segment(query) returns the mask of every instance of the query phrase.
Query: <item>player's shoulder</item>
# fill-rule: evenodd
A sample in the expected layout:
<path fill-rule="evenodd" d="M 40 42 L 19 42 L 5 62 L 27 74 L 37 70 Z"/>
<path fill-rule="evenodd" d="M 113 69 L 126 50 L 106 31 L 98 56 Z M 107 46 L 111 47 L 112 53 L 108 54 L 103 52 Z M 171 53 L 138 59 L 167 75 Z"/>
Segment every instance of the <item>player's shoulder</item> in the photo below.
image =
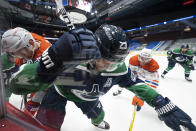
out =
<path fill-rule="evenodd" d="M 43 37 L 35 33 L 31 32 L 31 34 L 35 40 L 45 39 Z"/>
<path fill-rule="evenodd" d="M 131 57 L 130 56 L 129 63 L 130 64 L 135 66 L 139 66 L 138 55 L 139 54 L 135 55 Z"/>
<path fill-rule="evenodd" d="M 173 52 L 171 53 L 178 54 L 182 51 L 181 50 L 180 48 L 177 48 L 171 51 Z"/>
<path fill-rule="evenodd" d="M 151 58 L 153 59 L 149 62 L 154 65 L 158 65 L 159 66 L 158 62 L 153 58 Z"/>
<path fill-rule="evenodd" d="M 149 71 L 150 72 L 154 72 L 158 70 L 159 69 L 159 65 L 157 61 L 153 59 L 149 62 L 149 63 L 144 66 L 144 69 Z"/>
<path fill-rule="evenodd" d="M 186 54 L 190 56 L 191 56 L 195 55 L 193 53 L 193 51 L 189 50 L 187 50 Z"/>
<path fill-rule="evenodd" d="M 152 66 L 150 67 L 152 67 L 151 71 L 154 72 L 158 70 L 159 69 L 159 65 L 157 61 L 153 59 L 152 60 Z"/>

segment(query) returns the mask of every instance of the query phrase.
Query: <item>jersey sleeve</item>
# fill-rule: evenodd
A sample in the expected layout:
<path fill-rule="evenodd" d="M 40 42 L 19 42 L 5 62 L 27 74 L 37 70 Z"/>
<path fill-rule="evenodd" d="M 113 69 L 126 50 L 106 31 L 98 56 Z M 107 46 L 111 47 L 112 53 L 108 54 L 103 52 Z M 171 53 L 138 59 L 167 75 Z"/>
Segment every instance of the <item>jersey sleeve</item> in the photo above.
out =
<path fill-rule="evenodd" d="M 152 101 L 158 94 L 154 89 L 149 86 L 146 85 L 141 79 L 137 78 L 137 77 L 134 73 L 129 70 L 131 69 L 129 69 L 127 74 L 122 77 L 121 76 L 121 80 L 119 84 L 120 87 L 123 87 L 134 93 L 134 94 L 138 96 L 145 101 L 150 105 L 152 106 Z"/>
<path fill-rule="evenodd" d="M 149 63 L 142 67 L 143 68 L 148 71 L 150 72 L 154 72 L 158 70 L 159 69 L 159 65 L 153 58 Z"/>
<path fill-rule="evenodd" d="M 131 70 L 131 71 L 136 72 L 138 72 L 139 68 L 140 67 L 136 66 L 130 64 L 129 67 Z"/>
<path fill-rule="evenodd" d="M 187 58 L 187 62 L 188 64 L 192 64 L 193 59 L 194 55 L 192 51 L 190 50 L 188 50 L 186 54 Z"/>
<path fill-rule="evenodd" d="M 138 59 L 138 55 L 136 55 L 132 57 L 129 59 L 129 64 L 133 66 L 139 66 L 140 65 Z"/>
<path fill-rule="evenodd" d="M 36 92 L 42 90 L 48 89 L 50 86 L 50 84 L 48 83 L 43 83 L 39 78 L 36 71 L 37 69 L 37 64 L 39 63 L 36 63 L 32 64 L 24 64 L 21 66 L 20 67 L 19 71 L 13 74 L 12 75 L 11 79 L 9 81 L 9 90 L 13 93 L 21 95 Z"/>
<path fill-rule="evenodd" d="M 152 102 L 154 99 L 158 94 L 154 89 L 150 87 L 145 84 L 139 83 L 136 84 L 131 86 L 124 87 L 127 89 L 132 92 L 137 96 L 138 96 L 143 100 L 147 102 L 148 104 L 152 106 Z"/>
<path fill-rule="evenodd" d="M 138 78 L 136 74 L 134 73 L 128 68 L 128 72 L 124 75 L 119 77 L 121 77 L 121 79 L 119 83 L 118 83 L 120 87 L 124 87 L 132 85 L 139 83 L 143 83 L 145 82 L 139 79 Z"/>
<path fill-rule="evenodd" d="M 42 55 L 44 51 L 48 49 L 51 45 L 46 39 L 39 35 L 34 33 L 31 33 L 35 40 L 40 42 L 41 44 L 39 48 L 35 53 L 34 58 L 33 56 L 33 60 L 35 60 Z"/>

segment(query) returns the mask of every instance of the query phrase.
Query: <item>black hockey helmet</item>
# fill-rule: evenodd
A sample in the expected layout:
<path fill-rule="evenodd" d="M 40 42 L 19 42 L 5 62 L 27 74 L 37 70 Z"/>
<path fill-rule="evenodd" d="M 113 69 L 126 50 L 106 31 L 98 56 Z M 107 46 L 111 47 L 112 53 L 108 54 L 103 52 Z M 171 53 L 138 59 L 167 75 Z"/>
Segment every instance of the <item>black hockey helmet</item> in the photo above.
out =
<path fill-rule="evenodd" d="M 129 48 L 128 38 L 127 37 L 125 33 L 122 28 L 121 28 L 117 26 L 105 24 L 101 26 L 96 30 L 95 35 L 97 39 L 97 44 L 100 50 L 102 57 L 103 58 L 113 62 L 119 62 L 123 61 L 128 54 Z"/>
<path fill-rule="evenodd" d="M 189 49 L 189 45 L 187 44 L 186 46 L 184 45 L 181 46 L 181 50 L 183 48 Z"/>

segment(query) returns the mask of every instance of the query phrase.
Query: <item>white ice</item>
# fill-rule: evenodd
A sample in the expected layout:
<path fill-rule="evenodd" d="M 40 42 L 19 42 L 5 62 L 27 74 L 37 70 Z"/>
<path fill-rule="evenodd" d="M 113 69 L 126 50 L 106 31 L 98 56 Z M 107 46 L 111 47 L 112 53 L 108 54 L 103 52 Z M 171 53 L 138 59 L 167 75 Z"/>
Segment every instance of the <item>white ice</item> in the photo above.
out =
<path fill-rule="evenodd" d="M 170 98 L 172 102 L 178 106 L 192 117 L 194 123 L 196 123 L 196 106 L 195 102 L 196 98 L 196 71 L 192 71 L 190 76 L 194 82 L 189 82 L 184 79 L 184 70 L 180 65 L 175 65 L 177 66 L 166 75 L 165 79 L 160 78 L 160 84 L 158 88 L 161 94 L 166 97 L 166 96 Z M 134 106 L 131 104 L 134 94 L 126 90 L 125 90 L 118 96 L 113 96 L 112 93 L 118 89 L 118 86 L 114 86 L 109 92 L 100 99 L 104 108 L 105 114 L 105 119 L 110 125 L 110 131 L 128 131 L 131 122 Z M 136 112 L 136 115 L 133 127 L 133 131 L 170 131 L 170 129 L 162 122 L 158 119 L 156 111 L 146 103 L 145 103 L 140 112 Z M 68 102 L 66 108 L 66 116 L 62 127 L 62 131 L 104 131 L 97 128 L 92 125 L 90 120 L 71 102 Z M 159 73 L 161 74 L 167 66 L 167 61 L 166 56 L 153 56 L 158 62 L 160 66 Z M 20 108 L 21 96 L 12 95 L 11 102 L 19 108 Z"/>

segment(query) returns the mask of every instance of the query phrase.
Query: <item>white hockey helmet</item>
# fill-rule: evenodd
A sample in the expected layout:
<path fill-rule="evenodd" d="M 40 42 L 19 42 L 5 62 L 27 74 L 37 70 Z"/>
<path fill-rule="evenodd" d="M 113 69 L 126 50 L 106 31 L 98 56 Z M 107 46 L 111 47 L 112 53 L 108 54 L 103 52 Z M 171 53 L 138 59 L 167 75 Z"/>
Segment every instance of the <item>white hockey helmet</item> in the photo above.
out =
<path fill-rule="evenodd" d="M 152 60 L 152 50 L 151 49 L 147 49 L 146 48 L 142 49 L 142 50 L 139 54 L 138 61 L 139 59 L 139 62 L 143 63 L 147 63 Z"/>
<path fill-rule="evenodd" d="M 29 40 L 31 40 L 35 41 L 33 37 L 30 32 L 25 29 L 20 27 L 15 27 L 17 28 L 7 30 L 2 36 L 2 41 L 1 39 L 2 45 L 2 51 L 5 52 L 15 52 L 25 47 L 26 47 L 30 50 L 33 50 L 33 46 L 29 43 Z"/>

